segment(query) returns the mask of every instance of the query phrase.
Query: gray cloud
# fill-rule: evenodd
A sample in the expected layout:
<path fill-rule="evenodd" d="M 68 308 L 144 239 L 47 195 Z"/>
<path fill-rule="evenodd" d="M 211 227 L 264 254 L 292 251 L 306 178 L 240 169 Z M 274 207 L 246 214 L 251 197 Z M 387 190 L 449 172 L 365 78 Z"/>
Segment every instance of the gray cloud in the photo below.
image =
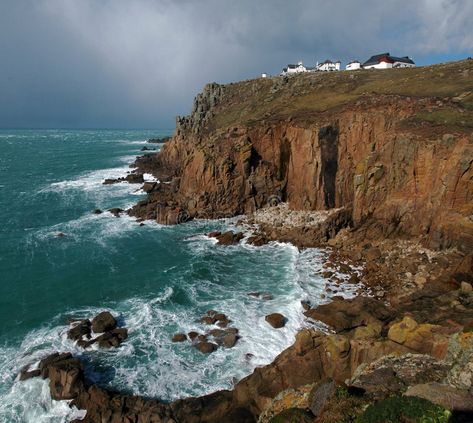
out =
<path fill-rule="evenodd" d="M 290 0 L 239 0 L 173 0 L 0 0 L 0 126 L 144 127 L 173 126 L 174 115 L 188 112 L 194 95 L 209 81 L 225 82 L 258 76 L 262 71 L 277 73 L 286 63 L 301 60 L 310 64 L 328 57 L 342 60 L 365 59 L 371 54 L 383 51 L 412 56 L 421 64 L 442 57 L 447 59 L 472 53 L 473 41 L 473 2 L 469 0 L 419 0 L 411 3 L 400 0 Z"/>

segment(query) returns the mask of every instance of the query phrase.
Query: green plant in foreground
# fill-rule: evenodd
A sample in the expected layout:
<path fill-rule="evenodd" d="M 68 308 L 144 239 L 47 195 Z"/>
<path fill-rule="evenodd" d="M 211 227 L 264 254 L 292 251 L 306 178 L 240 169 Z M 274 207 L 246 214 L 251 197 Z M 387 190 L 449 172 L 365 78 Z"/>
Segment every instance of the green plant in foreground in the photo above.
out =
<path fill-rule="evenodd" d="M 424 399 L 415 397 L 399 396 L 395 396 L 378 402 L 369 406 L 364 413 L 357 418 L 356 423 L 398 423 L 408 421 L 419 423 L 447 423 L 451 417 L 451 412 Z"/>

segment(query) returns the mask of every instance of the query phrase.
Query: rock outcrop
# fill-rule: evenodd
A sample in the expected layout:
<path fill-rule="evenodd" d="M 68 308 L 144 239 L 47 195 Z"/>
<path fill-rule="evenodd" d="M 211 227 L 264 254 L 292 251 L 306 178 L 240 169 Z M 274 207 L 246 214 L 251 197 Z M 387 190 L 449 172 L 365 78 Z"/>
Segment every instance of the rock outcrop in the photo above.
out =
<path fill-rule="evenodd" d="M 430 248 L 456 247 L 463 251 L 473 250 L 473 142 L 470 125 L 473 94 L 467 94 L 457 101 L 452 101 L 471 87 L 473 71 L 471 60 L 452 64 L 385 73 L 384 85 L 379 83 L 378 74 L 361 72 L 357 75 L 308 75 L 289 79 L 273 90 L 272 81 L 258 80 L 223 86 L 210 83 L 196 99 L 192 115 L 178 119 L 176 135 L 164 145 L 160 153 L 137 161 L 140 171 L 150 172 L 166 183 L 131 210 L 130 214 L 143 218 L 157 219 L 159 223 L 179 223 L 194 218 L 216 218 L 251 212 L 266 206 L 287 202 L 292 209 L 315 210 L 342 208 L 350 213 L 339 225 L 354 225 L 368 237 L 417 236 Z M 332 238 L 340 228 L 333 224 L 327 236 Z M 454 83 L 441 78 L 446 73 L 452 76 Z M 291 97 L 291 108 L 285 103 Z M 440 85 L 433 88 L 433 79 Z"/>

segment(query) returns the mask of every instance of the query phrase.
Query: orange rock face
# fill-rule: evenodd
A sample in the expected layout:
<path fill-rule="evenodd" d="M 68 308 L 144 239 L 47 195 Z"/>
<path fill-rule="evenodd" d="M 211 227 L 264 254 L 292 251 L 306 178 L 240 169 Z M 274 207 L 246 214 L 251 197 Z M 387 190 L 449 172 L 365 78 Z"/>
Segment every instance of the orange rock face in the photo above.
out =
<path fill-rule="evenodd" d="M 415 121 L 419 114 L 436 113 L 439 103 L 438 96 L 411 97 L 383 94 L 365 94 L 357 100 L 323 111 L 292 110 L 291 118 L 269 117 L 272 110 L 277 117 L 278 105 L 274 99 L 264 106 L 270 109 L 265 117 L 251 121 L 238 118 L 238 104 L 230 92 L 231 86 L 209 86 L 198 99 L 191 116 L 178 119 L 176 134 L 155 157 L 138 160 L 138 165 L 167 182 L 149 194 L 148 199 L 132 209 L 131 214 L 168 224 L 179 223 L 194 218 L 216 218 L 251 212 L 265 206 L 287 201 L 292 209 L 319 210 L 343 207 L 351 211 L 354 224 L 366 228 L 369 236 L 409 235 L 422 237 L 430 248 L 457 247 L 464 251 L 473 250 L 473 140 L 470 129 Z M 449 102 L 450 109 L 471 118 L 472 111 L 457 103 Z M 262 100 L 255 96 L 255 111 Z M 230 115 L 237 117 L 231 122 L 224 121 Z M 240 95 L 252 96 L 251 92 L 241 91 Z M 241 106 L 240 114 L 250 113 Z"/>

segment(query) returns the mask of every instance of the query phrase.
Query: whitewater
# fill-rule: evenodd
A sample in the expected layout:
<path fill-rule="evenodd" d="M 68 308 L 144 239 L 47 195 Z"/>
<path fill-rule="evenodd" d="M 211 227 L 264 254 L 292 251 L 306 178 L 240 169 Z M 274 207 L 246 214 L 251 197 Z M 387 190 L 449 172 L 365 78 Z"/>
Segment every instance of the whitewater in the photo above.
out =
<path fill-rule="evenodd" d="M 273 242 L 260 248 L 243 243 L 223 248 L 205 234 L 213 230 L 237 229 L 236 220 L 198 221 L 176 226 L 163 226 L 149 221 L 143 226 L 127 215 L 117 218 L 105 210 L 114 207 L 127 208 L 145 196 L 138 184 L 102 185 L 103 179 L 121 177 L 131 170 L 129 165 L 145 146 L 159 149 L 159 145 L 146 143 L 147 139 L 171 135 L 171 130 L 100 131 L 70 130 L 0 130 L 0 204 L 2 212 L 0 237 L 0 422 L 65 422 L 84 415 L 83 411 L 69 408 L 68 403 L 51 400 L 46 380 L 36 379 L 20 382 L 17 376 L 22 368 L 55 351 L 69 351 L 87 361 L 86 377 L 102 386 L 167 401 L 228 389 L 258 366 L 268 364 L 284 349 L 291 345 L 298 330 L 305 325 L 301 300 L 308 299 L 314 304 L 325 302 L 334 294 L 353 295 L 356 287 L 342 284 L 328 292 L 321 272 L 327 253 L 317 249 L 300 250 L 289 244 Z M 80 349 L 67 339 L 68 319 L 92 316 L 103 310 L 110 310 L 129 329 L 129 338 L 116 350 Z M 233 349 L 220 348 L 210 355 L 203 355 L 187 343 L 171 343 L 172 334 L 194 330 L 202 332 L 207 328 L 197 321 L 209 308 L 225 313 L 239 330 L 241 338 Z M 289 319 L 284 329 L 274 330 L 263 318 L 272 312 L 283 313 Z M 270 293 L 273 299 L 265 300 L 251 296 L 251 292 Z M 93 214 L 94 209 L 103 209 L 103 214 Z M 144 179 L 154 180 L 151 174 Z"/>

